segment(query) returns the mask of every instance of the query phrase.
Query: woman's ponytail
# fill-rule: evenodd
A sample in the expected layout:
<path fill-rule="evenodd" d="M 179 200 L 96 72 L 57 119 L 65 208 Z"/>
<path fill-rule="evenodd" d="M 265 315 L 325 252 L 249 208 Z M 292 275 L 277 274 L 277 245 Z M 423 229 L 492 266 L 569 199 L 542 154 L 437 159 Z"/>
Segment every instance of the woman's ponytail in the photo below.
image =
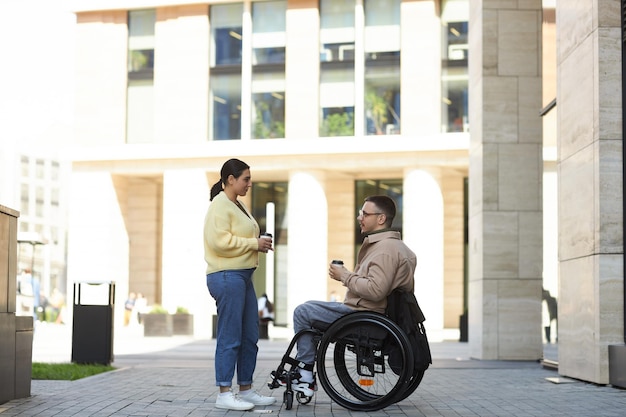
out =
<path fill-rule="evenodd" d="M 219 180 L 212 186 L 210 193 L 210 201 L 212 201 L 216 195 L 217 196 L 222 190 L 222 182 L 223 181 Z"/>

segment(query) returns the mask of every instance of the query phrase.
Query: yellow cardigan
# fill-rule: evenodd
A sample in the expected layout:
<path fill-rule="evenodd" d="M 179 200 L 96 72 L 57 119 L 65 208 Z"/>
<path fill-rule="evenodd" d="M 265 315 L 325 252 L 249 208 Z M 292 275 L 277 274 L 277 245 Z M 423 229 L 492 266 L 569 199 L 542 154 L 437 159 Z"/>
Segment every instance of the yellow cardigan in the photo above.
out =
<path fill-rule="evenodd" d="M 242 204 L 248 215 L 244 214 L 240 208 L 228 198 L 224 192 L 220 192 L 211 202 L 205 216 L 204 231 L 204 252 L 207 265 L 206 274 L 226 270 L 254 268 L 258 266 L 258 243 L 257 238 L 260 232 L 259 225 L 249 212 L 246 207 Z"/>

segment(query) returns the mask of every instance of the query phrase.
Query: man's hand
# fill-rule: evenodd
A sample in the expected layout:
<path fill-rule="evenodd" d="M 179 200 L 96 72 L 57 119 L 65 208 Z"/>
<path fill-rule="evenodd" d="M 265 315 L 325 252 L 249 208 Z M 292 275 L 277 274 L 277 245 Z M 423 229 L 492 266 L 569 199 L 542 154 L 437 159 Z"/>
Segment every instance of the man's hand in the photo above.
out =
<path fill-rule="evenodd" d="M 341 276 L 343 275 L 343 271 L 346 270 L 344 266 L 339 264 L 335 264 L 331 263 L 329 267 L 329 276 L 333 279 L 339 281 L 341 281 Z"/>

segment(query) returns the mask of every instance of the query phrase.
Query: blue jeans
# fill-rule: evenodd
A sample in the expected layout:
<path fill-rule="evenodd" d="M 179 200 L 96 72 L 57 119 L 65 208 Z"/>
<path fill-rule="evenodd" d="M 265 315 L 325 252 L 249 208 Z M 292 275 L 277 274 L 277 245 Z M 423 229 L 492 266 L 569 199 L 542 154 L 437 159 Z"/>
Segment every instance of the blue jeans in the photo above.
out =
<path fill-rule="evenodd" d="M 293 317 L 294 325 L 294 332 L 297 333 L 304 329 L 311 329 L 313 321 L 331 323 L 344 316 L 355 311 L 341 302 L 335 302 L 317 301 L 313 300 L 301 304 L 295 308 Z M 310 333 L 304 333 L 299 338 L 297 344 L 297 352 L 296 357 L 298 360 L 307 364 L 313 364 L 315 360 L 316 348 L 313 342 L 313 335 Z"/>
<path fill-rule="evenodd" d="M 243 269 L 241 270 L 230 270 L 207 274 L 207 286 L 212 297 L 216 300 L 218 321 L 217 328 L 217 340 L 215 358 L 215 364 L 216 386 L 232 387 L 232 381 L 236 367 L 237 371 L 237 384 L 242 385 L 252 384 L 258 349 L 257 343 L 259 338 L 258 309 L 257 299 L 252 281 L 253 269 Z"/>

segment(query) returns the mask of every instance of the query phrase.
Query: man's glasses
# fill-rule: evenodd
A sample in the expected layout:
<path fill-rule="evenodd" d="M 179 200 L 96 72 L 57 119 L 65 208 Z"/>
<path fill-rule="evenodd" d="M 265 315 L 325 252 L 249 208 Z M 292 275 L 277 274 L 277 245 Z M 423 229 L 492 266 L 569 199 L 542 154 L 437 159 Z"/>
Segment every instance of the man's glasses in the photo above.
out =
<path fill-rule="evenodd" d="M 377 213 L 369 213 L 363 210 L 359 210 L 358 212 L 358 216 L 361 217 L 366 217 L 370 215 L 380 215 L 385 213 L 375 212 Z"/>

